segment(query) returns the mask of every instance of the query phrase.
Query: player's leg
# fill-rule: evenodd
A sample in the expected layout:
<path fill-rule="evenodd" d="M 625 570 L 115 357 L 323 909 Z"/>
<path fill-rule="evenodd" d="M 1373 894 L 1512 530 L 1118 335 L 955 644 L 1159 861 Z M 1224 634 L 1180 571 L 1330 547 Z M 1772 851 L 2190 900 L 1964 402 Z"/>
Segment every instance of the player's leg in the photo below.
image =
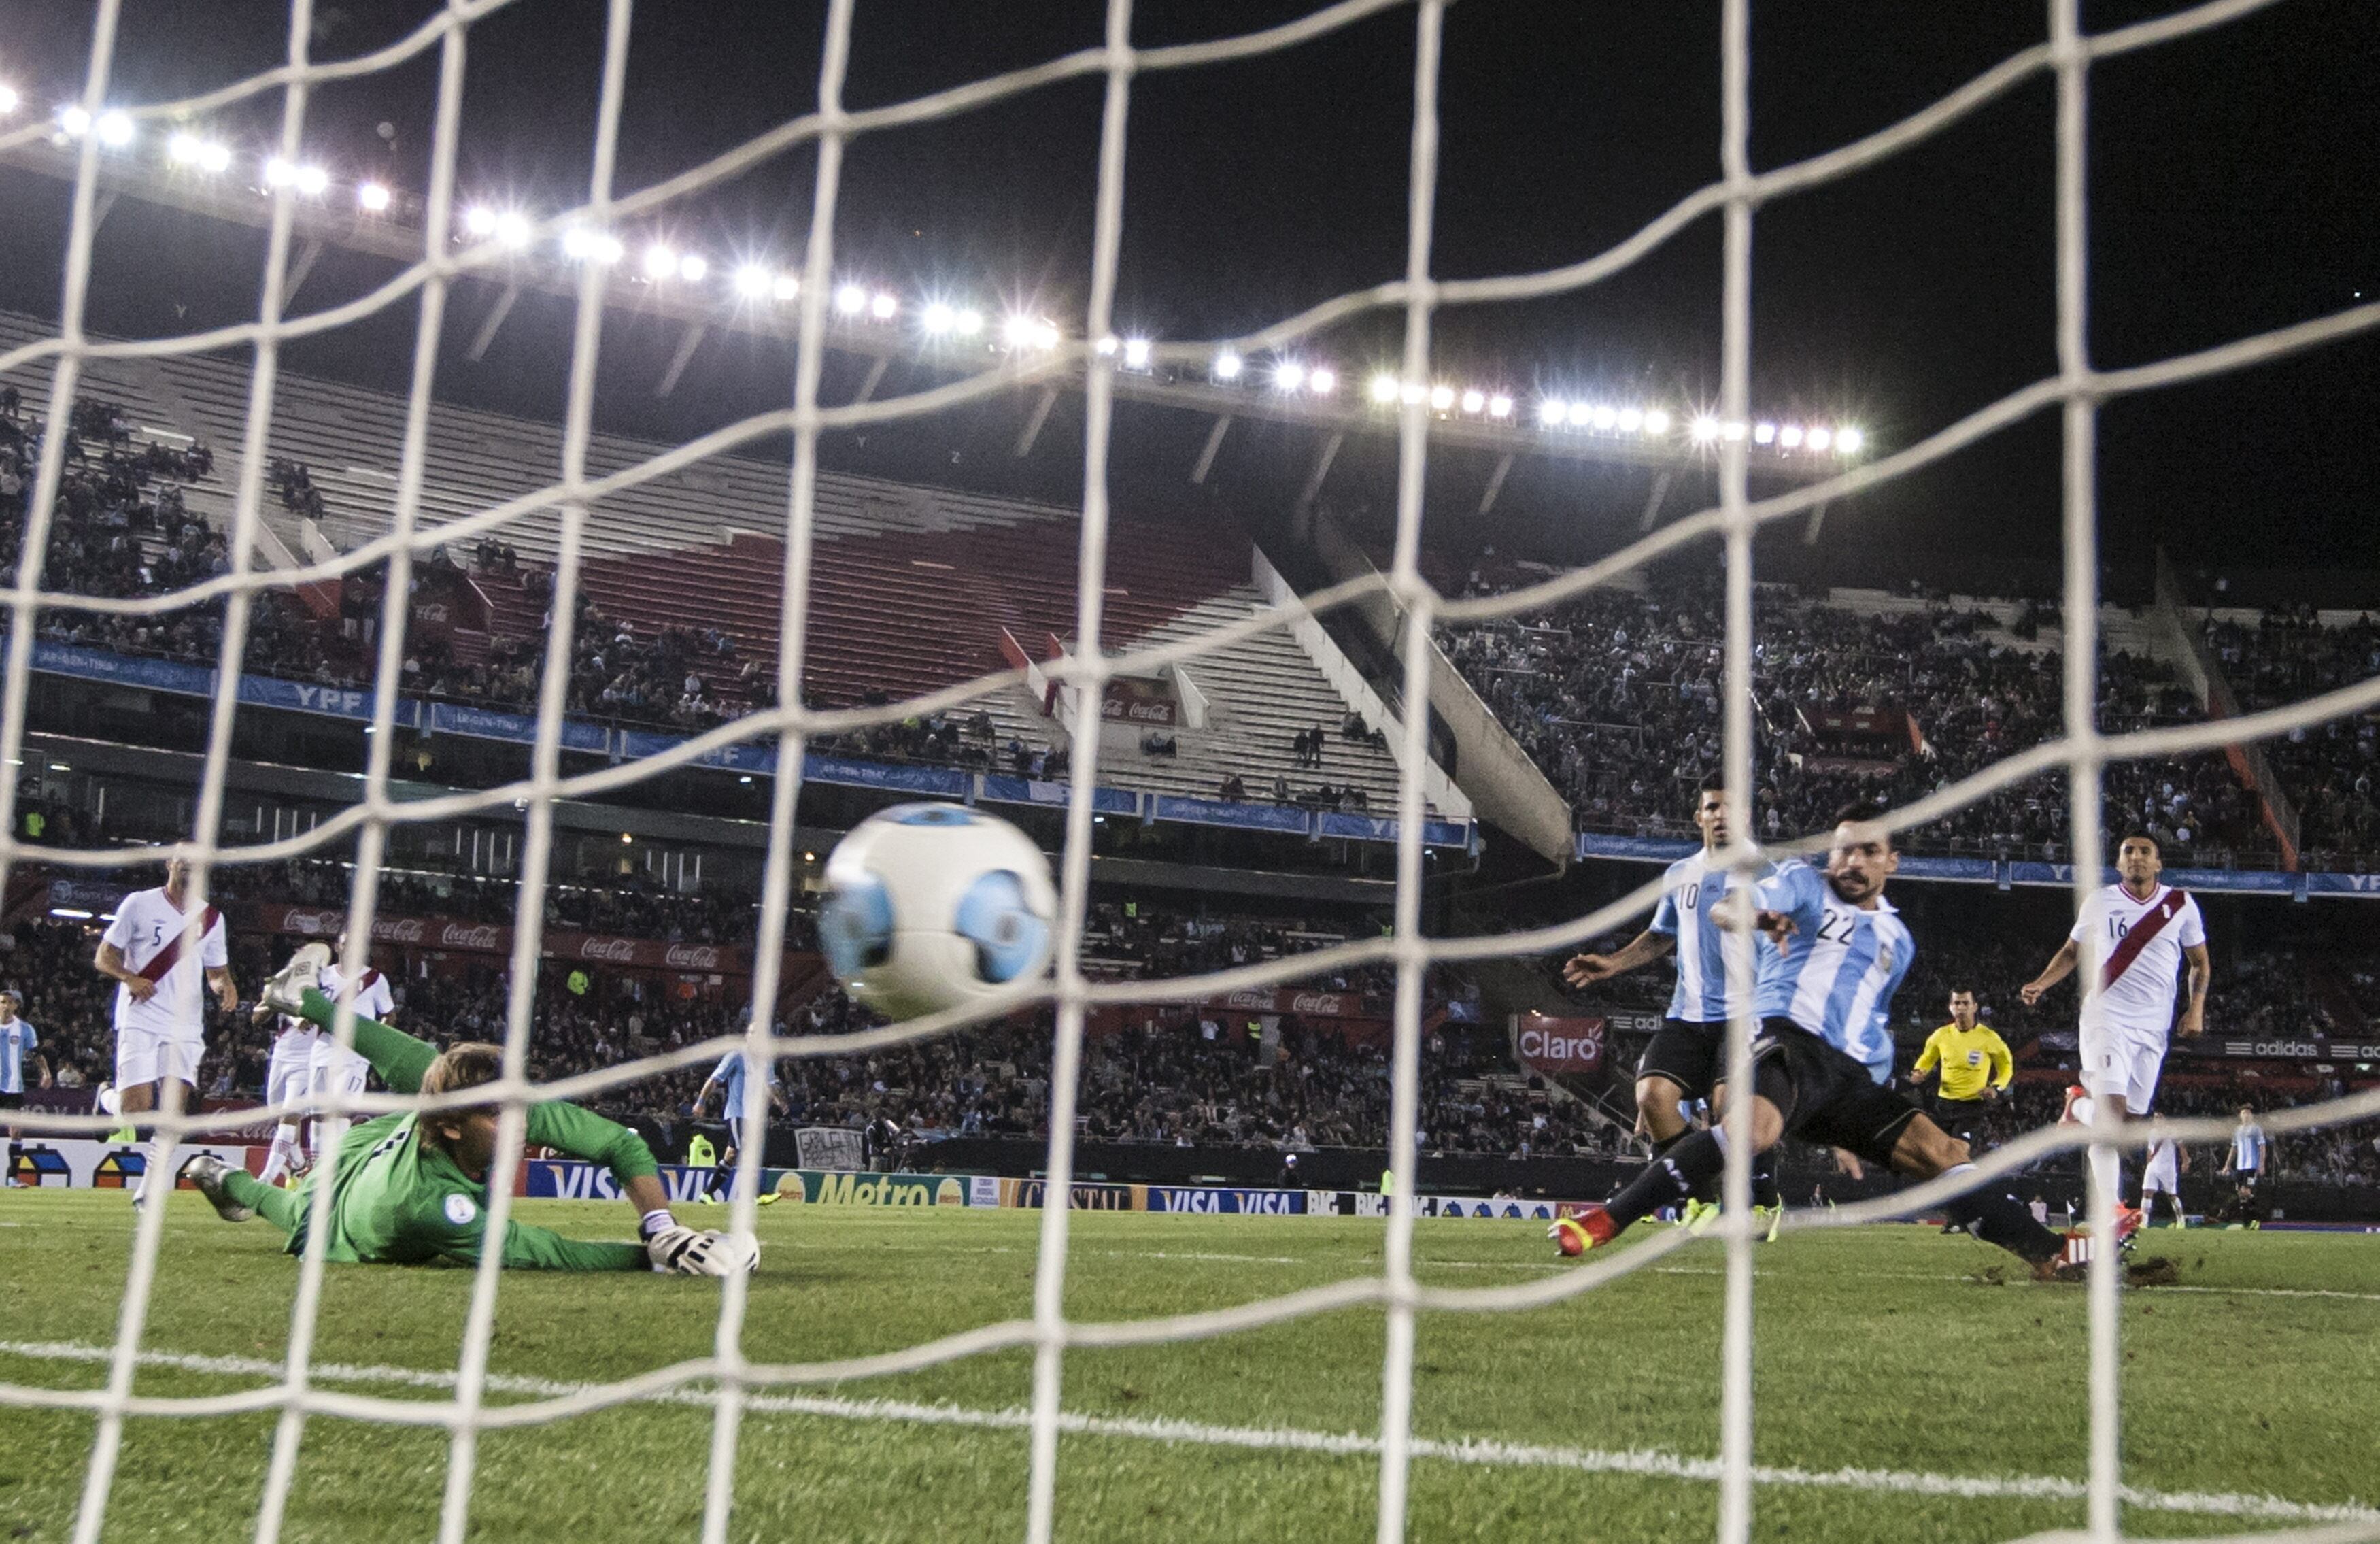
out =
<path fill-rule="evenodd" d="M 2030 1208 L 1998 1180 L 1978 1181 L 1975 1187 L 1954 1198 L 1945 1209 L 1949 1221 L 1984 1240 L 2022 1257 L 2045 1275 L 2065 1258 L 2065 1242 L 2033 1217 Z M 1946 1133 L 1928 1117 L 1880 1088 L 1874 1092 L 1901 1105 L 1907 1115 L 1895 1130 L 1877 1129 L 1863 1148 L 1841 1143 L 1864 1157 L 1882 1146 L 1886 1160 L 1896 1172 L 1921 1182 L 1946 1175 L 1973 1174 L 1968 1146 Z M 1868 1109 L 1846 1108 L 1840 1116 L 1847 1127 L 1875 1126 L 1888 1115 L 1880 1100 Z"/>
<path fill-rule="evenodd" d="M 363 1093 L 368 1078 L 367 1066 L 352 1055 L 342 1055 L 327 1042 L 316 1045 L 310 1067 L 310 1091 L 317 1104 L 335 1097 L 351 1098 Z M 310 1166 L 322 1164 L 325 1156 L 337 1151 L 351 1125 L 352 1116 L 325 1112 L 317 1114 L 310 1125 L 308 1159 Z"/>
<path fill-rule="evenodd" d="M 1725 1025 L 1704 1025 L 1666 1018 L 1641 1057 L 1635 1087 L 1639 1112 L 1657 1158 L 1689 1132 L 1691 1123 L 1680 1104 L 1706 1097 L 1716 1081 L 1715 1072 L 1724 1051 Z"/>
<path fill-rule="evenodd" d="M 353 1048 L 395 1093 L 418 1092 L 421 1079 L 439 1054 L 436 1047 L 386 1025 L 359 1015 L 354 1018 Z M 331 959 L 326 946 L 311 943 L 299 949 L 283 969 L 264 983 L 259 996 L 267 1005 L 330 1030 L 334 1025 L 338 1007 L 313 984 Z"/>
<path fill-rule="evenodd" d="M 118 1109 L 143 1157 L 143 1173 L 132 1195 L 136 1207 L 145 1202 L 155 1183 L 162 1149 L 154 1123 L 141 1119 L 161 1108 L 169 1116 L 189 1106 L 194 1092 L 198 1046 L 143 1028 L 129 1027 L 117 1030 L 115 1076 Z"/>
<path fill-rule="evenodd" d="M 1728 1144 L 1722 1125 L 1682 1137 L 1609 1201 L 1580 1217 L 1558 1222 L 1549 1232 L 1565 1256 L 1608 1242 L 1627 1227 L 1664 1207 L 1681 1205 L 1724 1174 Z M 1765 1152 L 1781 1137 L 1797 1099 L 1785 1042 L 1767 1032 L 1755 1043 L 1754 1153 Z M 1714 1094 L 1714 1104 L 1723 1113 L 1728 1089 Z"/>
<path fill-rule="evenodd" d="M 225 1221 L 241 1222 L 261 1214 L 286 1236 L 295 1236 L 310 1203 L 310 1186 L 293 1192 L 253 1177 L 212 1154 L 200 1154 L 183 1171 Z"/>
<path fill-rule="evenodd" d="M 257 1180 L 267 1186 L 277 1185 L 298 1159 L 301 1118 L 294 1107 L 301 1103 L 309 1089 L 310 1045 L 293 1053 L 276 1043 L 269 1064 L 264 1100 L 268 1105 L 288 1105 L 293 1107 L 281 1116 L 274 1128 L 268 1153 Z"/>

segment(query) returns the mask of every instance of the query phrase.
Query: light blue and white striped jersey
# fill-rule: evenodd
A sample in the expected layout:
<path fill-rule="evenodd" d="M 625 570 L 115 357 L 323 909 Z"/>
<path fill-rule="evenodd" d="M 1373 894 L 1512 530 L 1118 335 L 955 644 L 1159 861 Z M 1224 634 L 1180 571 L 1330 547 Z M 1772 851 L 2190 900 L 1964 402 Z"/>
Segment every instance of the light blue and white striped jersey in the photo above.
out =
<path fill-rule="evenodd" d="M 39 1038 L 31 1024 L 20 1018 L 0 1027 L 0 1094 L 21 1094 L 27 1092 L 25 1078 L 25 1063 L 27 1056 L 38 1049 Z"/>
<path fill-rule="evenodd" d="M 1875 910 L 1864 910 L 1839 897 L 1819 869 L 1796 860 L 1780 866 L 1759 891 L 1761 907 L 1791 916 L 1795 930 L 1781 949 L 1763 939 L 1756 1010 L 1761 1018 L 1786 1017 L 1868 1066 L 1872 1076 L 1882 1067 L 1888 1076 L 1893 1047 L 1888 1018 L 1891 1000 L 1914 958 L 1913 938 L 1889 902 L 1878 896 Z"/>
<path fill-rule="evenodd" d="M 740 1118 L 744 1112 L 745 1088 L 747 1074 L 747 1053 L 736 1050 L 724 1055 L 710 1076 L 710 1080 L 720 1085 L 722 1090 L 722 1115 Z M 767 1085 L 773 1088 L 780 1085 L 772 1064 L 768 1071 Z"/>
<path fill-rule="evenodd" d="M 2235 1172 L 2243 1173 L 2260 1171 L 2264 1164 L 2266 1138 L 2260 1126 L 2252 1123 L 2237 1127 L 2232 1141 L 2232 1166 Z"/>
<path fill-rule="evenodd" d="M 1738 947 L 1729 929 L 1712 918 L 1712 910 L 1740 880 L 1706 848 L 1670 865 L 1664 875 L 1665 891 L 1649 925 L 1650 930 L 1674 937 L 1677 979 L 1668 1016 L 1689 1023 L 1723 1023 L 1730 1017 L 1726 989 L 1728 952 Z M 1764 862 L 1755 878 L 1764 880 L 1776 870 Z"/>

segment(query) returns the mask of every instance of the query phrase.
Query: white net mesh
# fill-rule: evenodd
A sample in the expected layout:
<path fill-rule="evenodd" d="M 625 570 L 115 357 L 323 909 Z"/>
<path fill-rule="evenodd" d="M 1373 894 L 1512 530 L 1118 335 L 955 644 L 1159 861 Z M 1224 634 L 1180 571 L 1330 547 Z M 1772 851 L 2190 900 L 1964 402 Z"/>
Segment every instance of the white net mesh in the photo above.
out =
<path fill-rule="evenodd" d="M 1068 1350 L 1229 1335 L 1355 1305 L 1385 1305 L 1378 1538 L 1403 1536 L 1408 1469 L 1417 1452 L 1475 1461 L 1482 1451 L 1416 1441 L 1412 1433 L 1415 1316 L 1548 1306 L 1646 1268 L 1693 1241 L 1683 1230 L 1518 1286 L 1455 1290 L 1419 1284 L 1414 1271 L 1414 1210 L 1390 1208 L 1381 1272 L 1215 1311 L 1121 1322 L 1070 1320 L 1065 1313 L 1070 1185 L 1086 1010 L 1103 1004 L 1207 999 L 1322 970 L 1387 961 L 1396 969 L 1390 1149 L 1399 1195 L 1414 1194 L 1425 969 L 1431 964 L 1543 951 L 1582 942 L 1646 909 L 1658 881 L 1590 914 L 1525 934 L 1426 939 L 1421 928 L 1426 717 L 1402 722 L 1394 935 L 1318 954 L 1165 982 L 1088 980 L 1079 953 L 1089 879 L 1099 736 L 1073 736 L 1055 975 L 971 1015 L 950 1014 L 851 1034 L 778 1037 L 758 1011 L 741 1039 L 713 1041 L 541 1085 L 526 1075 L 557 800 L 613 791 L 728 745 L 773 738 L 777 753 L 753 1002 L 775 1001 L 791 886 L 805 737 L 956 705 L 1013 677 L 990 677 L 889 706 L 833 711 L 801 707 L 808 593 L 820 432 L 929 413 L 1081 371 L 1086 413 L 1076 651 L 1048 673 L 1089 690 L 1384 590 L 1402 608 L 1406 701 L 1425 701 L 1434 625 L 1509 615 L 1583 592 L 1660 554 L 1717 538 L 1727 558 L 1725 767 L 1734 831 L 1751 831 L 1753 534 L 1763 526 L 1910 472 L 2055 405 L 2065 416 L 2066 734 L 1892 813 L 1898 829 L 1922 823 L 2036 774 L 2063 768 L 2071 785 L 2074 849 L 2100 848 L 2099 769 L 2111 760 L 2176 755 L 2284 731 L 2380 705 L 2379 680 L 2240 720 L 2108 736 L 2096 729 L 2094 417 L 2109 399 L 2236 371 L 2380 325 L 2380 305 L 2364 305 L 2204 351 L 2102 371 L 2089 361 L 2086 86 L 2095 62 L 2220 27 L 2274 0 L 2216 0 L 2106 34 L 2082 31 L 2078 0 L 2052 0 L 2046 40 L 1885 130 L 1797 164 L 1754 173 L 1749 156 L 1749 0 L 1725 0 L 1721 176 L 1610 249 L 1549 272 L 1441 282 L 1430 274 L 1441 0 L 1347 0 L 1281 27 L 1192 45 L 1135 48 L 1130 0 L 1110 0 L 1104 44 L 1018 71 L 867 111 L 843 103 L 854 0 L 831 0 L 819 72 L 819 107 L 696 167 L 625 196 L 612 188 L 631 0 L 609 0 L 600 111 L 585 203 L 538 225 L 602 228 L 661 209 L 798 145 L 816 144 L 815 190 L 792 404 L 594 478 L 587 470 L 604 277 L 583 270 L 575 328 L 561 464 L 550 485 L 431 526 L 421 497 L 439 339 L 452 285 L 499 260 L 451 241 L 464 60 L 472 24 L 506 0 L 454 1 L 415 34 L 380 53 L 337 64 L 310 58 L 311 0 L 291 0 L 285 67 L 179 103 L 128 109 L 137 120 L 160 122 L 279 90 L 283 155 L 298 155 L 310 91 L 436 51 L 441 65 L 420 261 L 352 303 L 285 317 L 294 194 L 274 201 L 260 312 L 254 323 L 138 343 L 96 343 L 85 334 L 86 291 L 99 202 L 98 135 L 84 135 L 72 201 L 57 336 L 0 355 L 0 374 L 47 360 L 54 366 L 22 559 L 10 592 L 0 756 L 14 764 L 24 745 L 33 646 L 41 612 L 161 615 L 225 600 L 218 679 L 189 840 L 200 898 L 215 864 L 271 862 L 354 837 L 358 848 L 344 966 L 364 967 L 389 833 L 403 822 L 449 819 L 526 802 L 524 850 L 500 1081 L 443 1099 L 355 1095 L 310 1105 L 337 1115 L 500 1103 L 502 1137 L 488 1189 L 491 1237 L 506 1222 L 529 1100 L 585 1095 L 709 1060 L 737 1046 L 763 1058 L 832 1056 L 915 1041 L 1036 1002 L 1056 1006 L 1046 1198 L 1030 1317 L 880 1355 L 809 1365 L 764 1365 L 743 1349 L 747 1287 L 739 1276 L 723 1289 L 711 1356 L 626 1380 L 577 1387 L 489 1375 L 499 1252 L 488 1250 L 477 1273 L 451 1399 L 397 1399 L 326 1388 L 312 1357 L 322 1297 L 331 1185 L 313 1186 L 312 1217 L 285 1359 L 243 1392 L 191 1398 L 135 1395 L 165 1209 L 140 1216 L 105 1382 L 91 1392 L 0 1385 L 0 1404 L 95 1413 L 77 1544 L 102 1536 L 127 1418 L 278 1411 L 259 1541 L 277 1538 L 309 1416 L 442 1427 L 451 1432 L 440 1537 L 467 1534 L 480 1435 L 712 1389 L 704 1539 L 728 1538 L 742 1413 L 757 1400 L 773 1408 L 844 1409 L 761 1392 L 839 1384 L 1029 1346 L 1029 1544 L 1053 1535 L 1061 1432 L 1104 1427 L 1061 1409 Z M 844 147 L 856 136 L 960 114 L 1080 76 L 1105 80 L 1091 286 L 1080 336 L 1109 335 L 1122 226 L 1129 95 L 1135 78 L 1294 48 L 1383 11 L 1411 10 L 1415 30 L 1406 274 L 1242 337 L 1155 350 L 1160 361 L 1273 348 L 1358 314 L 1402 308 L 1404 380 L 1429 380 L 1435 310 L 1562 293 L 1621 273 L 1706 213 L 1725 228 L 1721 414 L 1747 416 L 1754 213 L 1763 203 L 1842 178 L 1931 137 L 2042 73 L 2058 90 L 2058 371 L 1893 453 L 1755 502 L 1748 495 L 1746 449 L 1739 439 L 1720 445 L 1721 499 L 1611 555 L 1561 577 L 1488 599 L 1439 595 L 1419 572 L 1429 410 L 1409 398 L 1401 414 L 1394 562 L 1387 575 L 1354 579 L 1230 626 L 1126 654 L 1102 647 L 1111 377 L 1086 344 L 904 396 L 825 408 L 818 400 Z M 731 723 L 662 753 L 590 772 L 561 773 L 570 647 L 590 505 L 771 434 L 792 432 L 778 663 L 781 705 Z M 87 361 L 254 346 L 227 573 L 171 593 L 115 601 L 44 590 L 44 565 L 77 385 Z M 432 546 L 558 513 L 552 615 L 529 777 L 502 787 L 401 803 L 391 796 L 391 757 L 408 614 L 407 577 Z M 374 730 L 363 796 L 352 809 L 302 835 L 225 848 L 216 842 L 252 598 L 387 560 L 391 576 L 379 631 Z M 420 297 L 394 519 L 386 534 L 342 556 L 273 574 L 251 572 L 282 345 Z M 1750 1538 L 1756 1486 L 1834 1481 L 1753 1464 L 1751 1229 L 1728 1223 L 1718 1538 Z M 2119 1538 L 2116 1255 L 2102 1250 L 2093 1266 L 2088 1534 Z M 2146 1129 L 2038 1132 L 1992 1153 L 1985 1176 L 2091 1141 L 2144 1148 Z M 1846 1227 L 1919 1212 L 1973 1182 L 1942 1180 L 1795 1222 Z M 0 858 L 94 869 L 154 860 L 162 853 L 67 850 L 0 835 Z M 120 0 L 100 0 L 81 108 L 108 106 Z M 2380 1092 L 2272 1115 L 2277 1135 L 2380 1114 Z M 1730 1114 L 1730 1215 L 1748 1215 L 1749 1100 Z M 732 1227 L 750 1229 L 762 1157 L 745 1148 Z M 2259 1536 L 2313 1542 L 2380 1538 L 2380 1522 Z M 2216 1141 L 2230 1128 L 2216 1121 L 2163 1122 L 2156 1135 Z M 103 1117 L 26 1116 L 32 1130 L 98 1133 Z M 1140 1423 L 1165 1441 L 1236 1440 L 1178 1423 Z M 1748 1083 L 1750 1024 L 1730 1035 L 1730 1072 Z M 157 1122 L 168 1145 L 201 1119 L 170 1111 Z M 13 833 L 14 780 L 0 779 L 0 831 Z M 766 1088 L 747 1083 L 745 1116 L 763 1115 Z M 0 135 L 0 152 L 31 141 L 39 128 Z"/>

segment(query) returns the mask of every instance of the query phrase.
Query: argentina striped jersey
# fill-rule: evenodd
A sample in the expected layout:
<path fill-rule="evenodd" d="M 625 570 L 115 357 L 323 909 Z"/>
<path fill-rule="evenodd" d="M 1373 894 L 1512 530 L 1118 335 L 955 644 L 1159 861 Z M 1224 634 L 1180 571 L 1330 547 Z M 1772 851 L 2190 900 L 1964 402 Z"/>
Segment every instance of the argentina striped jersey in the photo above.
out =
<path fill-rule="evenodd" d="M 1665 873 L 1663 895 L 1649 925 L 1651 930 L 1674 937 L 1677 979 L 1668 1016 L 1684 1022 L 1720 1023 L 1730 1018 L 1727 993 L 1727 957 L 1738 946 L 1728 927 L 1712 918 L 1713 910 L 1739 880 L 1707 847 L 1670 865 Z M 1756 878 L 1764 879 L 1774 872 L 1773 866 L 1763 863 Z"/>
<path fill-rule="evenodd" d="M 1889 902 L 1878 897 L 1874 910 L 1864 910 L 1839 897 L 1820 869 L 1797 860 L 1779 867 L 1759 892 L 1762 909 L 1787 913 L 1795 930 L 1780 949 L 1764 938 L 1760 953 L 1756 1011 L 1762 1018 L 1786 1017 L 1875 1070 L 1889 1068 L 1892 1046 L 1888 1017 L 1891 1000 L 1914 958 L 1913 938 Z"/>

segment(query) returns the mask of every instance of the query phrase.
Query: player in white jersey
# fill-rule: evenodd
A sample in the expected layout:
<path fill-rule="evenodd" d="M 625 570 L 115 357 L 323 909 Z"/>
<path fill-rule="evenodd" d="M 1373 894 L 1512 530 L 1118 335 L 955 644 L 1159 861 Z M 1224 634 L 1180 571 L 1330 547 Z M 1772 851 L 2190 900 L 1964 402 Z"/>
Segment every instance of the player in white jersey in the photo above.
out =
<path fill-rule="evenodd" d="M 320 972 L 319 990 L 334 1000 L 351 1003 L 357 1015 L 384 1024 L 393 1022 L 395 1015 L 393 990 L 384 975 L 367 965 L 350 990 L 336 961 L 345 955 L 347 939 L 343 932 L 336 941 L 334 961 Z M 342 1052 L 328 1030 L 318 1031 L 311 1056 L 310 1091 L 316 1099 L 334 1094 L 349 1096 L 363 1093 L 370 1069 L 369 1062 L 351 1049 Z M 310 1162 L 337 1141 L 334 1126 L 344 1129 L 344 1119 L 335 1123 L 317 1118 L 310 1149 Z"/>
<path fill-rule="evenodd" d="M 2028 1007 L 2087 960 L 2090 972 L 2082 998 L 2080 1039 L 2082 1085 L 2120 1121 L 2147 1115 L 2151 1109 L 2169 1032 L 2191 1038 L 2203 1032 L 2204 1001 L 2211 976 L 2203 917 L 2193 897 L 2161 884 L 2162 857 L 2155 837 L 2136 833 L 2122 838 L 2116 861 L 2121 881 L 2093 894 L 2060 949 L 2019 995 Z M 2140 1217 L 2120 1203 L 2120 1156 L 2111 1149 L 2092 1150 L 2091 1173 L 2117 1206 L 2119 1237 L 2137 1228 Z M 2189 999 L 2178 1023 L 2174 1015 L 2175 984 L 2185 958 L 2188 966 Z"/>
<path fill-rule="evenodd" d="M 236 1010 L 238 995 L 228 967 L 227 927 L 216 907 L 188 911 L 188 862 L 178 856 L 169 860 L 164 886 L 128 894 L 122 899 L 95 954 L 95 969 L 118 983 L 114 1016 L 116 1043 L 114 1086 L 120 1114 L 139 1130 L 139 1117 L 164 1103 L 170 1112 L 192 1102 L 203 1045 L 203 989 L 212 988 L 225 1013 Z M 153 1161 L 147 1161 L 134 1200 L 140 1205 L 156 1181 Z M 153 1161 L 159 1148 L 152 1132 L 145 1143 L 144 1159 Z"/>
<path fill-rule="evenodd" d="M 268 1007 L 260 1003 L 252 1015 L 257 1022 L 277 1018 L 279 1028 L 271 1052 L 264 1089 L 266 1104 L 292 1106 L 279 1117 L 263 1168 L 256 1177 L 267 1185 L 279 1184 L 297 1164 L 302 1118 L 298 1107 L 310 1093 L 312 1058 L 319 1030 L 307 1021 L 275 1014 Z"/>

